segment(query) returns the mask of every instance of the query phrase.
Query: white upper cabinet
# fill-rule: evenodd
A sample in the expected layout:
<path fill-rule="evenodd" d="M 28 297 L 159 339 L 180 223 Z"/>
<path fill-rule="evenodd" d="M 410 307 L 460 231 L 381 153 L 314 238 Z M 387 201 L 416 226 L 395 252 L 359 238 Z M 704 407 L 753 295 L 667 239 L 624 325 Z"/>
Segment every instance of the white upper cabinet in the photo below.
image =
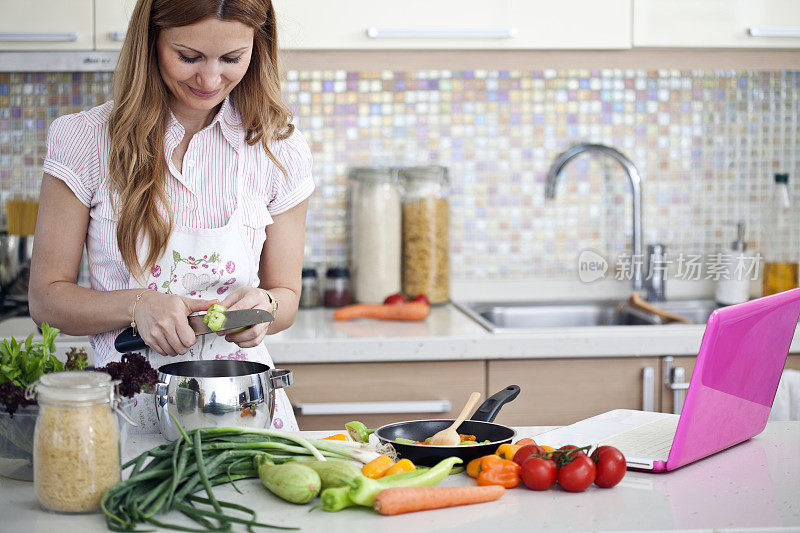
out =
<path fill-rule="evenodd" d="M 0 0 L 0 50 L 16 51 L 27 50 L 91 50 L 93 46 L 93 0 Z"/>
<path fill-rule="evenodd" d="M 287 49 L 626 49 L 631 47 L 631 0 L 408 0 L 401 2 L 382 0 L 273 0 L 279 25 L 279 45 Z"/>
<path fill-rule="evenodd" d="M 126 33 L 129 20 L 137 0 L 95 0 L 95 48 L 99 50 L 120 50 Z"/>
<path fill-rule="evenodd" d="M 633 47 L 746 48 L 800 48 L 800 0 L 634 0 L 633 17 Z"/>

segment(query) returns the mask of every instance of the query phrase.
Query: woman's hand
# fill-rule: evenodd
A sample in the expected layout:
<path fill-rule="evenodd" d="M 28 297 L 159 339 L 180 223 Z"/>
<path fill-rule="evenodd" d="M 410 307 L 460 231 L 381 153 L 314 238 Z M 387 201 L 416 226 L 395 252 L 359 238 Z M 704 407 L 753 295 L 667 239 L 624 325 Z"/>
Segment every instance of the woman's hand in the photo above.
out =
<path fill-rule="evenodd" d="M 152 291 L 145 291 L 135 309 L 134 319 L 138 333 L 149 347 L 160 354 L 167 356 L 184 355 L 196 341 L 196 334 L 189 325 L 187 316 L 193 313 L 206 310 L 219 300 L 206 300 L 196 299 L 175 295 L 169 295 Z"/>
<path fill-rule="evenodd" d="M 221 305 L 225 307 L 230 311 L 235 310 L 255 309 L 256 308 L 272 312 L 272 305 L 266 291 L 260 288 L 247 286 L 249 287 L 241 287 L 231 292 L 223 301 Z M 226 340 L 236 344 L 241 348 L 249 348 L 257 346 L 261 343 L 267 332 L 269 323 L 258 323 L 240 332 L 232 333 L 218 332 L 217 335 L 224 335 Z"/>

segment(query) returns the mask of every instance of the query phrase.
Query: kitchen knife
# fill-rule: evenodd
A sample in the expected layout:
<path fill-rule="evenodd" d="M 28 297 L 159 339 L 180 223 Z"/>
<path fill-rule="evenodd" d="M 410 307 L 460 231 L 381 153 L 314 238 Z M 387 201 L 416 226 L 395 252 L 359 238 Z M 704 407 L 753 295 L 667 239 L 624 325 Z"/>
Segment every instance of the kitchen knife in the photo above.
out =
<path fill-rule="evenodd" d="M 225 319 L 223 326 L 219 331 L 228 331 L 248 327 L 256 324 L 272 322 L 275 318 L 268 311 L 261 309 L 224 311 Z M 116 338 L 114 344 L 116 350 L 121 353 L 141 350 L 148 347 L 141 337 L 133 332 L 133 328 L 129 327 L 122 331 Z M 215 332 L 202 321 L 206 313 L 187 316 L 189 324 L 197 335 L 202 335 Z"/>

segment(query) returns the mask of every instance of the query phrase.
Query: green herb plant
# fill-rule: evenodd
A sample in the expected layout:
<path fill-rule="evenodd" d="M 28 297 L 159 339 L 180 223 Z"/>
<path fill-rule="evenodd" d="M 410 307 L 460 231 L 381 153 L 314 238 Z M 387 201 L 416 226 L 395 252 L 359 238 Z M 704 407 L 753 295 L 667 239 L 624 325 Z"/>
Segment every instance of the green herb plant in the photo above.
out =
<path fill-rule="evenodd" d="M 39 341 L 33 342 L 34 333 L 29 335 L 24 342 L 20 343 L 13 336 L 10 341 L 5 338 L 0 345 L 0 384 L 8 381 L 24 389 L 37 380 L 46 372 L 55 372 L 64 370 L 64 364 L 54 356 L 55 346 L 54 341 L 60 330 L 43 323 L 41 327 L 43 339 Z"/>

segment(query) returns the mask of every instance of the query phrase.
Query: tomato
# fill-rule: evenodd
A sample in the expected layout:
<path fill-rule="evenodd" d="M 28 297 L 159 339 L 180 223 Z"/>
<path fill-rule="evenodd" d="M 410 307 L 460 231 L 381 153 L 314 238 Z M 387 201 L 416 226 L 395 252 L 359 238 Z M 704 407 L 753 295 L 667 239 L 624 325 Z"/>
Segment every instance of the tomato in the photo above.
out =
<path fill-rule="evenodd" d="M 518 450 L 514 455 L 512 460 L 516 463 L 522 465 L 524 461 L 534 454 L 544 454 L 544 450 L 536 444 L 527 444 Z"/>
<path fill-rule="evenodd" d="M 426 295 L 424 294 L 418 294 L 411 299 L 411 301 L 416 302 L 420 302 L 424 303 L 429 306 L 431 305 L 430 301 Z"/>
<path fill-rule="evenodd" d="M 596 475 L 595 484 L 600 487 L 605 488 L 609 488 L 618 484 L 625 475 L 627 467 L 624 455 L 617 449 L 611 446 L 599 446 L 592 454 L 591 458 L 596 465 Z"/>
<path fill-rule="evenodd" d="M 521 475 L 522 481 L 526 487 L 532 490 L 546 490 L 552 486 L 556 481 L 558 474 L 558 469 L 553 461 L 534 456 L 530 456 L 522 463 L 521 470 Z"/>
<path fill-rule="evenodd" d="M 524 446 L 525 445 L 534 444 L 535 446 L 536 442 L 531 438 L 523 438 L 514 443 L 514 445 Z"/>
<path fill-rule="evenodd" d="M 395 293 L 385 298 L 383 305 L 389 305 L 402 304 L 407 302 L 406 298 L 403 294 L 399 293 Z"/>
<path fill-rule="evenodd" d="M 567 455 L 565 452 L 569 452 L 569 450 L 574 450 L 579 448 L 574 445 L 564 445 L 553 452 L 552 456 L 554 461 L 558 464 L 562 463 L 561 458 L 562 456 Z M 582 455 L 586 454 L 582 451 L 577 453 L 573 453 L 567 457 L 573 458 Z"/>
<path fill-rule="evenodd" d="M 561 467 L 558 471 L 557 481 L 565 490 L 571 492 L 582 492 L 594 482 L 596 474 L 596 468 L 594 463 L 586 454 L 580 453 L 575 459 Z"/>

